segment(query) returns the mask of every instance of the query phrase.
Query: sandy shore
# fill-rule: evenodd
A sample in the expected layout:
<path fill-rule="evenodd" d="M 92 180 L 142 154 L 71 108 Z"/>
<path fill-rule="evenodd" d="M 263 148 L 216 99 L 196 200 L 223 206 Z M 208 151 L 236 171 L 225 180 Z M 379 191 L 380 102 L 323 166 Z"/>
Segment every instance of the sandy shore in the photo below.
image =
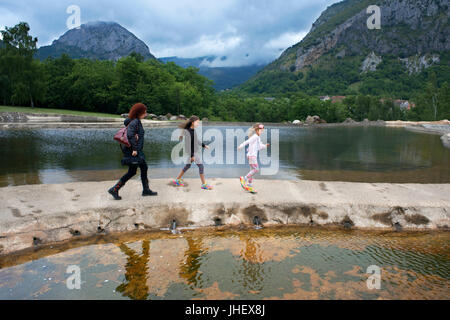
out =
<path fill-rule="evenodd" d="M 392 230 L 401 228 L 405 230 L 446 229 L 450 224 L 450 184 L 387 184 L 331 182 L 257 180 L 258 195 L 248 194 L 241 188 L 237 179 L 212 179 L 213 191 L 201 191 L 199 179 L 187 180 L 186 188 L 176 188 L 170 185 L 170 180 L 151 180 L 151 187 L 160 193 L 158 197 L 142 198 L 140 181 L 132 180 L 121 191 L 122 201 L 114 201 L 106 191 L 115 182 L 84 182 L 54 185 L 34 185 L 0 188 L 0 255 L 48 243 L 57 242 L 81 236 L 91 236 L 96 234 L 159 228 L 167 228 L 174 219 L 180 227 L 196 226 L 201 227 L 213 226 L 218 222 L 225 225 L 253 224 L 255 215 L 266 225 L 337 225 L 349 227 Z"/>

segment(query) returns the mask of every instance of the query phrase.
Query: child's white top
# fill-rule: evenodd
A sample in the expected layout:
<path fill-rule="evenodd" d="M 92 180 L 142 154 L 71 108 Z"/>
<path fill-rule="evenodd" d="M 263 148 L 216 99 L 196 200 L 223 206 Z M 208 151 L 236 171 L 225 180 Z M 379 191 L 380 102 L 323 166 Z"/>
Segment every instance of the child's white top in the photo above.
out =
<path fill-rule="evenodd" d="M 243 148 L 244 146 L 249 145 L 248 150 L 247 156 L 250 157 L 257 157 L 258 153 L 258 151 L 267 148 L 267 145 L 263 144 L 259 135 L 255 134 L 239 146 L 239 149 Z"/>

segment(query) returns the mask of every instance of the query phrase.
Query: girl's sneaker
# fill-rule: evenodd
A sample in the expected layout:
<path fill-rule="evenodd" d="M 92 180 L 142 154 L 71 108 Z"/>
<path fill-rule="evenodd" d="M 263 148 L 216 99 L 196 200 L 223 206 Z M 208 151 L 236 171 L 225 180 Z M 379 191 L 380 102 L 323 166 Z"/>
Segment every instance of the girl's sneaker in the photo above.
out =
<path fill-rule="evenodd" d="M 173 182 L 173 184 L 177 187 L 184 187 L 184 183 L 183 180 L 179 179 L 175 179 Z"/>
<path fill-rule="evenodd" d="M 244 190 L 248 190 L 247 189 L 246 181 L 244 177 L 240 177 L 240 181 L 241 185 Z"/>
<path fill-rule="evenodd" d="M 212 190 L 213 188 L 211 185 L 205 184 L 200 187 L 204 190 Z"/>
<path fill-rule="evenodd" d="M 253 194 L 256 194 L 257 192 L 254 188 L 249 186 L 247 190 L 249 190 L 247 191 Z"/>

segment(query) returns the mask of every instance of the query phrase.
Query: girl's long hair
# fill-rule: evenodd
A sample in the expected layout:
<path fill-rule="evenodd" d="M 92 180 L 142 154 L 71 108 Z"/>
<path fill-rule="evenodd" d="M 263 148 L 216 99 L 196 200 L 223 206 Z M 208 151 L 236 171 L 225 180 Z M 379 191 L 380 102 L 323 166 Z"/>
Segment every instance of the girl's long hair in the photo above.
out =
<path fill-rule="evenodd" d="M 258 123 L 254 125 L 250 128 L 249 128 L 248 132 L 248 136 L 249 138 L 253 136 L 255 133 L 256 135 L 256 131 L 260 129 L 259 128 L 261 124 L 262 123 Z"/>
<path fill-rule="evenodd" d="M 195 121 L 200 120 L 198 116 L 192 115 L 194 116 L 191 116 L 188 120 L 181 124 L 180 124 L 179 128 L 183 129 L 187 129 L 191 128 L 192 125 Z"/>
<path fill-rule="evenodd" d="M 144 104 L 140 103 L 136 103 L 130 110 L 128 118 L 132 120 L 137 119 L 147 111 L 147 107 Z"/>

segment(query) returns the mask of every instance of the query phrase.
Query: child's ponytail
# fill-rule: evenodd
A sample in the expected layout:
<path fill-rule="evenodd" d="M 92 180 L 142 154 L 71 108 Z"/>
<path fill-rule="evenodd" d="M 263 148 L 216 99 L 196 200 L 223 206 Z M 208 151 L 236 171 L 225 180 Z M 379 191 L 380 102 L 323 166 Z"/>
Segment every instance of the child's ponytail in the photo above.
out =
<path fill-rule="evenodd" d="M 195 121 L 200 120 L 198 116 L 193 115 L 187 120 L 179 125 L 179 128 L 183 130 L 181 130 L 181 134 L 179 138 L 180 142 L 183 138 L 184 130 L 190 129 L 192 125 Z"/>
<path fill-rule="evenodd" d="M 198 120 L 199 120 L 199 117 L 194 115 L 187 120 L 179 125 L 179 128 L 183 129 L 187 129 L 191 128 L 192 124 L 193 123 Z"/>
<path fill-rule="evenodd" d="M 264 127 L 262 124 L 258 123 L 254 125 L 250 128 L 249 128 L 248 132 L 248 136 L 249 138 L 253 136 L 255 133 L 256 135 L 256 131 Z"/>

